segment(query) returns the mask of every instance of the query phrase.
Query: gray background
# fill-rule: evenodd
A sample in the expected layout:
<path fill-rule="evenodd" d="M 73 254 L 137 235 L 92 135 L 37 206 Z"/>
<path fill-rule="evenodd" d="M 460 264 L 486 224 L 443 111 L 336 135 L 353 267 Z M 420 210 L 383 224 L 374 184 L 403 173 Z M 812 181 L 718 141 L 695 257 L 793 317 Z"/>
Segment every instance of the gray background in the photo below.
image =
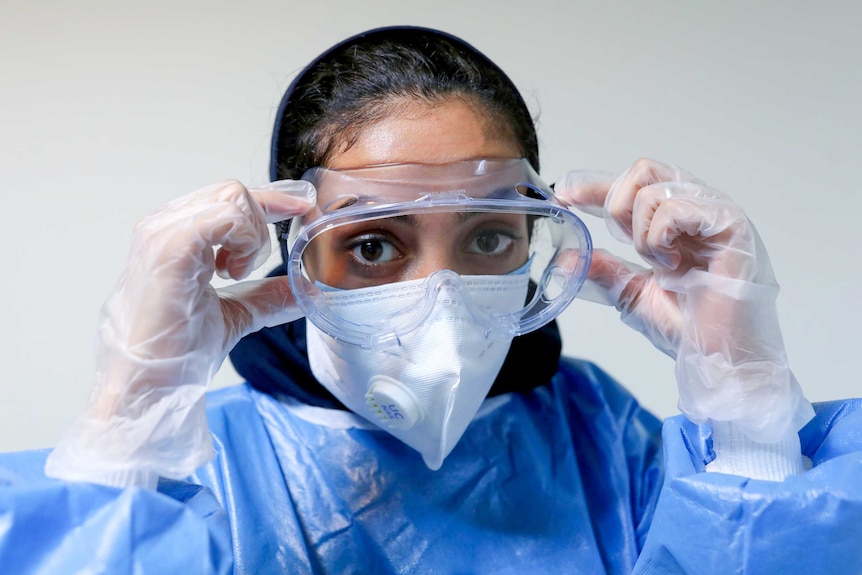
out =
<path fill-rule="evenodd" d="M 0 270 L 0 450 L 50 446 L 86 400 L 95 371 L 94 344 L 98 311 L 123 267 L 134 222 L 166 201 L 213 182 L 233 177 L 249 184 L 265 182 L 271 121 L 281 93 L 297 70 L 330 44 L 363 29 L 397 22 L 439 27 L 464 37 L 506 68 L 538 116 L 545 177 L 551 181 L 573 167 L 620 171 L 641 156 L 677 163 L 738 200 L 757 224 L 783 287 L 779 302 L 786 344 L 796 374 L 812 401 L 860 395 L 858 331 L 862 318 L 858 296 L 859 167 L 862 148 L 861 2 L 723 2 L 443 1 L 412 3 L 401 0 L 298 2 L 287 0 L 232 2 L 74 2 L 5 0 L 0 7 Z M 613 309 L 577 301 L 562 318 L 566 353 L 593 359 L 625 383 L 645 405 L 664 417 L 677 412 L 672 362 L 619 322 Z M 598 244 L 631 257 L 631 250 L 616 246 L 595 219 L 587 218 Z M 236 384 L 238 376 L 226 365 L 215 385 Z"/>

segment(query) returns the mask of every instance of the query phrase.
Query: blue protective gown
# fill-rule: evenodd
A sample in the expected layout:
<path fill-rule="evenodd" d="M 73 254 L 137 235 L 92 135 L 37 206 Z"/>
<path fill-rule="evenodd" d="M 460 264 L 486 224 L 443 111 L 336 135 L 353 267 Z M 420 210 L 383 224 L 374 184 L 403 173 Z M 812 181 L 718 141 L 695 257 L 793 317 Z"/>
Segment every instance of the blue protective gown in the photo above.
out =
<path fill-rule="evenodd" d="M 429 471 L 416 452 L 350 413 L 279 399 L 243 384 L 208 394 L 208 414 L 218 456 L 185 482 L 161 480 L 158 492 L 63 482 L 44 478 L 41 470 L 47 450 L 0 456 L 0 572 L 5 573 L 563 573 L 862 573 L 862 402 L 857 400 L 816 406 L 819 415 L 801 432 L 803 450 L 814 462 L 813 470 L 778 483 L 702 471 L 710 457 L 708 430 L 674 417 L 662 426 L 604 373 L 586 362 L 563 360 L 551 383 L 525 392 L 490 397 L 440 471 Z"/>

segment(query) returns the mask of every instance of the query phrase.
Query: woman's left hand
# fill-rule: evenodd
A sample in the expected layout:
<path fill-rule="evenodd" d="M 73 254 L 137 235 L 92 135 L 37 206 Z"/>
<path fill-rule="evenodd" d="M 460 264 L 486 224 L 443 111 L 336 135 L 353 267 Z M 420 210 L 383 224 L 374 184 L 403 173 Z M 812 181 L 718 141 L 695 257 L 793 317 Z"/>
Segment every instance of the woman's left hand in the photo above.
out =
<path fill-rule="evenodd" d="M 697 423 L 708 420 L 737 422 L 751 439 L 768 442 L 800 428 L 812 413 L 788 367 L 775 304 L 778 288 L 766 250 L 744 212 L 727 195 L 710 188 L 690 174 L 669 165 L 642 158 L 615 180 L 597 177 L 595 172 L 570 172 L 555 184 L 556 197 L 565 204 L 604 218 L 613 236 L 631 243 L 651 268 L 638 267 L 599 249 L 594 254 L 586 289 L 621 311 L 623 321 L 649 338 L 657 347 L 675 359 L 682 411 Z"/>

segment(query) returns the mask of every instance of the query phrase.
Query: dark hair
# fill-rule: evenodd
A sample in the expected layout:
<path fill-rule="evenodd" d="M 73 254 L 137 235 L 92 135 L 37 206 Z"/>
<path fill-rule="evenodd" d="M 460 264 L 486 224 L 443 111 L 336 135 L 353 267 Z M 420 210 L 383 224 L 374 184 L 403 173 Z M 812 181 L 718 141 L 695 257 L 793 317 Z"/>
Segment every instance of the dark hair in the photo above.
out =
<path fill-rule="evenodd" d="M 440 31 L 413 27 L 392 27 L 369 31 L 342 42 L 320 56 L 297 77 L 285 95 L 279 110 L 273 140 L 270 172 L 273 179 L 297 179 L 308 169 L 324 163 L 339 146 L 352 145 L 361 129 L 393 112 L 393 104 L 403 104 L 403 99 L 420 99 L 431 103 L 457 97 L 488 116 L 491 127 L 518 145 L 524 157 L 539 171 L 538 145 L 533 119 L 517 89 L 502 70 L 476 49 L 459 39 Z"/>

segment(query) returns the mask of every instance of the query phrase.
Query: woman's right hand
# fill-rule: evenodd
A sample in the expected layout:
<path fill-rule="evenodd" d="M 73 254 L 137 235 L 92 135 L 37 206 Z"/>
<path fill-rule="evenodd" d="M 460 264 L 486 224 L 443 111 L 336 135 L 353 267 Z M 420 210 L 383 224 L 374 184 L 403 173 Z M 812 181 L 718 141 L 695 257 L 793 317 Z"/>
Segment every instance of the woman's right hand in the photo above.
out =
<path fill-rule="evenodd" d="M 181 478 L 212 457 L 212 446 L 204 415 L 203 394 L 230 349 L 245 335 L 265 327 L 301 318 L 285 276 L 242 282 L 217 290 L 209 284 L 214 272 L 239 281 L 267 259 L 270 244 L 267 224 L 301 215 L 313 206 L 317 195 L 312 185 L 302 181 L 282 181 L 252 191 L 235 181 L 209 186 L 173 201 L 137 223 L 127 265 L 114 292 L 102 309 L 96 384 L 85 412 L 75 421 L 48 460 L 46 472 L 52 476 L 120 485 L 137 484 L 153 485 L 158 476 Z"/>

